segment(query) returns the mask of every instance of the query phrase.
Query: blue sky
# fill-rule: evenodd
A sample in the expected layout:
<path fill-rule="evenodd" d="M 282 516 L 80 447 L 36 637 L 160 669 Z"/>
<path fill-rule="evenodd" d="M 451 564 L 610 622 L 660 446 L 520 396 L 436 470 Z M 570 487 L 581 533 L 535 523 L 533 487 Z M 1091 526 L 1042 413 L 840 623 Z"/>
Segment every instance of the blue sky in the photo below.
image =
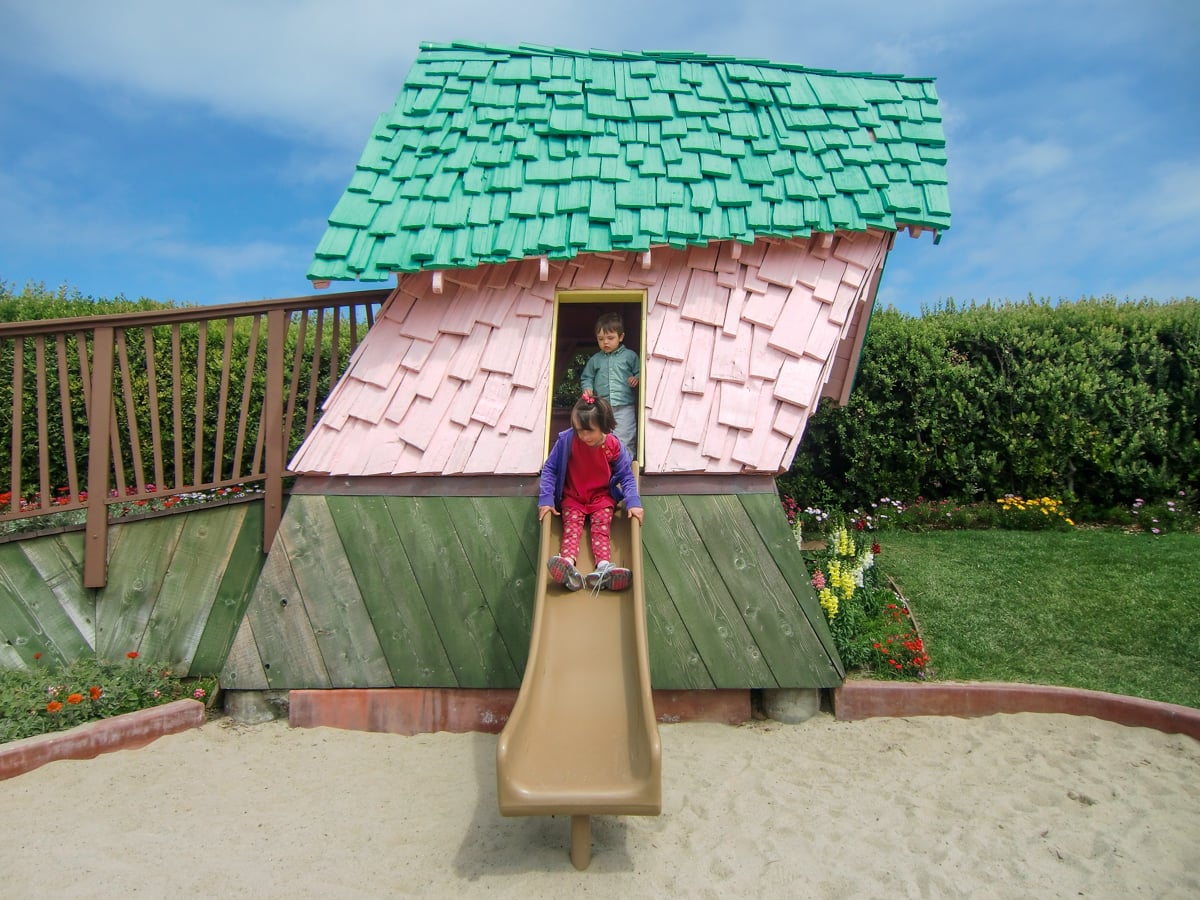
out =
<path fill-rule="evenodd" d="M 74 288 L 89 296 L 124 296 L 207 304 L 311 293 L 303 274 L 378 114 L 390 107 L 422 39 L 623 50 L 670 49 L 758 57 L 814 67 L 936 77 L 947 134 L 953 226 L 936 247 L 929 238 L 899 238 L 885 271 L 878 301 L 912 313 L 947 301 L 1104 296 L 1164 299 L 1200 296 L 1200 7 L 1194 0 L 1007 0 L 828 3 L 528 0 L 506 3 L 448 0 L 435 3 L 293 0 L 176 4 L 138 0 L 0 1 L 0 280 L 18 289 L 29 281 Z"/>

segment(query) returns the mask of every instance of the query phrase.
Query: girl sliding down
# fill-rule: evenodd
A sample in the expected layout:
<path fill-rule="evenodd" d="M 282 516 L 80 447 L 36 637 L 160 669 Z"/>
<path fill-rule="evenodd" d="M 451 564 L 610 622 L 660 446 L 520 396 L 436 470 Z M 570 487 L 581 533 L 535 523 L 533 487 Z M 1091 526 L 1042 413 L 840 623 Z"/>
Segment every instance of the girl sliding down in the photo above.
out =
<path fill-rule="evenodd" d="M 611 562 L 610 529 L 617 502 L 624 500 L 630 517 L 643 521 L 643 509 L 634 476 L 629 452 L 613 433 L 615 422 L 611 406 L 605 399 L 585 396 L 576 403 L 571 414 L 572 428 L 560 433 L 542 470 L 539 495 L 539 522 L 549 514 L 563 516 L 561 552 L 549 560 L 548 567 L 552 578 L 573 592 L 586 585 L 593 591 L 604 589 L 619 591 L 628 588 L 632 577 L 629 569 L 616 567 Z M 590 538 L 596 569 L 584 578 L 575 567 L 585 522 L 590 517 Z"/>

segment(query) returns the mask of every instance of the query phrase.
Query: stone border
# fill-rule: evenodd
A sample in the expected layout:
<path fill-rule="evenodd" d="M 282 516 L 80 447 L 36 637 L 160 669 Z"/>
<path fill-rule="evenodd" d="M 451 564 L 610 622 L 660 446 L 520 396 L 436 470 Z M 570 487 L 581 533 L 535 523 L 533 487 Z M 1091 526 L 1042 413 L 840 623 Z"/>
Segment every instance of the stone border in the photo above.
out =
<path fill-rule="evenodd" d="M 851 721 L 875 717 L 947 716 L 970 717 L 1019 712 L 1054 713 L 1093 717 L 1133 727 L 1147 727 L 1166 733 L 1178 733 L 1200 740 L 1200 709 L 1089 690 L 1006 683 L 923 683 L 850 680 L 832 691 L 834 715 L 838 720 Z M 415 733 L 440 730 L 499 731 L 517 692 L 481 691 L 471 704 L 431 702 L 428 693 L 404 696 L 390 688 L 386 693 L 339 691 L 291 692 L 298 704 L 292 727 L 332 726 L 361 730 Z M 0 744 L 0 780 L 11 778 L 59 759 L 90 759 L 107 752 L 139 748 L 167 734 L 177 733 L 202 725 L 206 719 L 206 706 L 198 700 L 185 699 L 85 724 L 70 730 Z M 654 691 L 658 721 L 724 721 L 732 724 L 749 719 L 749 692 L 732 691 L 692 692 Z M 697 694 L 711 694 L 710 703 L 698 703 Z"/>
<path fill-rule="evenodd" d="M 1102 692 L 1053 686 L 990 682 L 968 683 L 923 683 L 852 680 L 833 690 L 833 706 L 836 719 L 850 721 L 874 717 L 946 716 L 969 717 L 1018 712 L 1055 713 L 1093 717 L 1128 726 L 1152 728 L 1165 733 L 1179 733 L 1200 740 L 1200 709 Z"/>
<path fill-rule="evenodd" d="M 384 688 L 338 689 L 291 690 L 288 695 L 289 726 L 309 728 L 327 726 L 341 729 L 411 735 L 441 731 L 500 733 L 507 721 L 519 692 L 514 689 Z M 657 721 L 661 723 L 688 722 L 718 722 L 726 724 L 740 724 L 752 718 L 751 698 L 749 689 L 655 691 L 653 699 Z M 227 703 L 238 692 L 226 692 Z"/>
<path fill-rule="evenodd" d="M 200 726 L 206 719 L 205 705 L 196 699 L 182 699 L 165 704 L 83 724 L 66 731 L 34 736 L 0 745 L 0 780 L 8 779 L 61 759 L 90 759 L 107 752 L 140 748 L 164 735 L 176 733 Z"/>

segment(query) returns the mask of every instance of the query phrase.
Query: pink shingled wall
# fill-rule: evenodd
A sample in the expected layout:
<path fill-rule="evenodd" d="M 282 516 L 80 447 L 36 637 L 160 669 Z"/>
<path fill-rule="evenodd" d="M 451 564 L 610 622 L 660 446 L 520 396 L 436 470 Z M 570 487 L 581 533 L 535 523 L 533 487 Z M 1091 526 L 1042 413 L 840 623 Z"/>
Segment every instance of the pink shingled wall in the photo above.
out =
<path fill-rule="evenodd" d="M 430 273 L 404 275 L 325 404 L 321 420 L 289 465 L 294 472 L 345 476 L 534 474 L 543 462 L 555 293 L 566 289 L 646 290 L 648 306 L 644 353 L 646 473 L 775 473 L 789 467 L 805 423 L 822 395 L 841 397 L 853 369 L 873 290 L 890 242 L 889 233 L 868 232 L 790 241 L 761 240 L 748 247 L 730 242 L 686 249 L 655 248 L 647 268 L 640 253 L 595 254 L 549 263 L 547 280 L 541 281 L 538 259 L 444 273 L 444 292 L 435 295 Z"/>

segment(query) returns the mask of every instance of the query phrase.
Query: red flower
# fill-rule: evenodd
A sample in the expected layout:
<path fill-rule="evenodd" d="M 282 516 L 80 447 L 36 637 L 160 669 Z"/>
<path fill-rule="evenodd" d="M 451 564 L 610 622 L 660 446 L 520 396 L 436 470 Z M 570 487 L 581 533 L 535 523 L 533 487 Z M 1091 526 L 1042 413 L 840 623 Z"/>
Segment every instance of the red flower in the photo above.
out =
<path fill-rule="evenodd" d="M 50 713 L 57 713 L 62 709 L 63 705 L 60 701 L 51 701 L 46 705 L 46 710 Z"/>
<path fill-rule="evenodd" d="M 90 687 L 89 691 L 90 699 L 94 701 L 99 700 L 102 694 L 102 689 L 98 686 L 94 686 L 96 685 Z"/>
<path fill-rule="evenodd" d="M 865 519 L 860 519 L 855 522 L 855 526 L 856 530 L 863 531 L 866 527 L 866 523 Z"/>
<path fill-rule="evenodd" d="M 39 652 L 34 652 L 33 657 L 35 660 L 39 660 L 42 656 L 42 654 L 39 650 Z"/>
<path fill-rule="evenodd" d="M 877 542 L 872 544 L 871 551 L 873 555 L 879 555 L 881 551 L 880 545 Z"/>
<path fill-rule="evenodd" d="M 130 651 L 125 655 L 129 659 L 136 659 L 139 655 L 137 651 Z"/>
<path fill-rule="evenodd" d="M 67 701 L 70 704 L 74 705 L 80 703 L 83 699 L 82 694 L 78 693 L 73 693 L 68 696 Z"/>

